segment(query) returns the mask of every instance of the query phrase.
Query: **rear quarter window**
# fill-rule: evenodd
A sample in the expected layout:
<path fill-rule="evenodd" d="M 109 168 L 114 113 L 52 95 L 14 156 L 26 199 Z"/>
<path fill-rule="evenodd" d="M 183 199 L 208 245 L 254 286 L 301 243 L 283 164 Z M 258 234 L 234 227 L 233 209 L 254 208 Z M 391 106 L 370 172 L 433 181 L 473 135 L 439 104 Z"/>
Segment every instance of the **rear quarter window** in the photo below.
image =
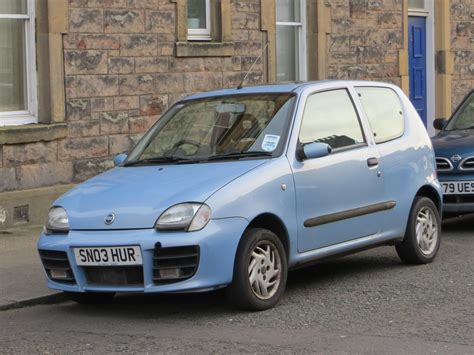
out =
<path fill-rule="evenodd" d="M 399 97 L 393 89 L 378 87 L 357 87 L 356 89 L 370 124 L 374 137 L 376 143 L 383 143 L 398 138 L 402 136 L 405 128 L 404 123 L 403 111 Z"/>

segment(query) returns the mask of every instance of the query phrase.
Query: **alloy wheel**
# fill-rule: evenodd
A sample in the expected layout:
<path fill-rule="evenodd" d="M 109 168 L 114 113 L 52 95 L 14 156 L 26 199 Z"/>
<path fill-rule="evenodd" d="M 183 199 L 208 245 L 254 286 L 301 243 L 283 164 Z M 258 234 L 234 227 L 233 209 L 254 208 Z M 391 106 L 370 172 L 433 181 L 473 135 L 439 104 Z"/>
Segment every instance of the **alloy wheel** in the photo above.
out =
<path fill-rule="evenodd" d="M 418 246 L 421 252 L 425 255 L 430 255 L 435 250 L 437 243 L 439 231 L 436 217 L 434 216 L 434 212 L 428 207 L 423 207 L 418 213 L 416 221 L 415 230 L 416 237 Z"/>
<path fill-rule="evenodd" d="M 248 276 L 250 285 L 253 292 L 257 297 L 263 300 L 270 299 L 277 291 L 280 284 L 282 267 L 281 266 L 281 257 L 278 250 L 274 244 L 266 240 L 261 240 L 255 247 L 251 254 L 251 255 L 248 267 Z"/>

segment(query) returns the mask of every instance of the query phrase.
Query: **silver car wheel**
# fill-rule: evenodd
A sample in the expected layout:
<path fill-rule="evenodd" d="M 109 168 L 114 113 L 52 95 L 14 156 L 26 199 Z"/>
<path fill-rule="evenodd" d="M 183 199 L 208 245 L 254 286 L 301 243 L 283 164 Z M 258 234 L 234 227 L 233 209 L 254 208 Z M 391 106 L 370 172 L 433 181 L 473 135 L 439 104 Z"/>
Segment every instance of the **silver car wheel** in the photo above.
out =
<path fill-rule="evenodd" d="M 418 213 L 416 221 L 415 231 L 416 235 L 417 243 L 420 250 L 424 255 L 430 255 L 435 249 L 437 244 L 438 236 L 438 226 L 436 217 L 434 216 L 434 212 L 428 207 L 423 207 Z"/>
<path fill-rule="evenodd" d="M 248 270 L 249 283 L 254 294 L 259 298 L 263 300 L 267 300 L 274 296 L 277 291 L 280 284 L 281 276 L 281 258 L 278 250 L 274 244 L 269 241 L 263 240 L 257 244 L 251 254 Z"/>

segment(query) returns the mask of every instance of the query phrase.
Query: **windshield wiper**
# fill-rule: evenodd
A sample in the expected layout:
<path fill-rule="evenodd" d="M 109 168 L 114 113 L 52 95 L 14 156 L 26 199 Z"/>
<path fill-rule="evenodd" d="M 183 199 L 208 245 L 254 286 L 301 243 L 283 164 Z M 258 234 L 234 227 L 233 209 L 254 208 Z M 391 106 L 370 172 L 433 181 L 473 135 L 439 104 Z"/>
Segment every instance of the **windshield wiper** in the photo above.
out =
<path fill-rule="evenodd" d="M 212 161 L 212 160 L 233 159 L 237 159 L 251 157 L 271 157 L 272 153 L 270 152 L 256 151 L 248 151 L 244 152 L 236 152 L 225 154 L 212 155 L 206 160 Z"/>
<path fill-rule="evenodd" d="M 174 163 L 189 162 L 193 162 L 194 160 L 189 159 L 180 157 L 170 156 L 164 156 L 160 157 L 156 157 L 141 159 L 134 161 L 128 162 L 123 166 L 126 167 L 138 165 L 148 165 L 164 163 Z"/>
<path fill-rule="evenodd" d="M 216 160 L 233 159 L 237 159 L 251 157 L 272 157 L 272 152 L 252 151 L 248 151 L 246 152 L 236 152 L 225 154 L 220 154 L 211 156 L 207 158 L 194 159 L 172 156 L 155 157 L 136 160 L 137 161 L 130 161 L 123 165 L 125 167 L 140 165 L 148 165 L 166 163 L 184 164 L 191 163 L 196 163 Z"/>

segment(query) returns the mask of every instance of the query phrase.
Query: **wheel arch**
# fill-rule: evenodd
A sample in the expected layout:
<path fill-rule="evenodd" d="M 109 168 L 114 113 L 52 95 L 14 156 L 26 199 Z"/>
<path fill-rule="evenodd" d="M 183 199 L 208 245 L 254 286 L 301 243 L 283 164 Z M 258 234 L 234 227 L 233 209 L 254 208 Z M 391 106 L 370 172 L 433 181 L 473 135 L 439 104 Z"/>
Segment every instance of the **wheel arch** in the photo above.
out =
<path fill-rule="evenodd" d="M 426 197 L 432 200 L 436 206 L 440 215 L 442 212 L 442 199 L 438 191 L 433 187 L 429 185 L 424 185 L 417 191 L 416 196 L 417 197 Z"/>
<path fill-rule="evenodd" d="M 246 230 L 253 228 L 262 228 L 267 229 L 271 231 L 276 234 L 281 241 L 285 249 L 286 255 L 288 259 L 290 255 L 290 243 L 288 231 L 283 221 L 279 217 L 274 214 L 270 213 L 262 213 L 251 220 Z"/>

